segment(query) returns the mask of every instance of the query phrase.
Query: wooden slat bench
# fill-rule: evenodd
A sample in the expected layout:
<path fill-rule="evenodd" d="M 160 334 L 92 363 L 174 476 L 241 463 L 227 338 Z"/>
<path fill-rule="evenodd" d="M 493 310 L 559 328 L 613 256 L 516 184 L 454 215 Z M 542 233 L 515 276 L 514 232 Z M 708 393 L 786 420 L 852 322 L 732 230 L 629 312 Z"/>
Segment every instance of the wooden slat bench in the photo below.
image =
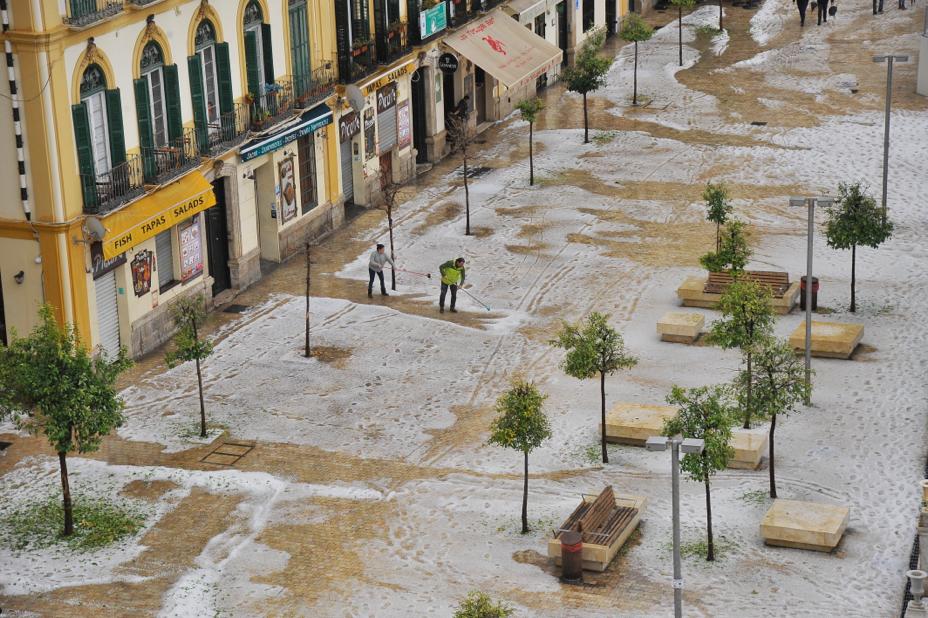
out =
<path fill-rule="evenodd" d="M 742 278 L 750 280 L 765 286 L 769 289 L 772 296 L 781 299 L 790 287 L 789 275 L 787 272 L 773 271 L 745 271 L 741 274 Z M 731 272 L 725 272 L 710 272 L 708 279 L 703 289 L 704 293 L 715 294 L 724 294 L 728 287 L 735 281 Z"/>
<path fill-rule="evenodd" d="M 733 279 L 730 273 L 710 273 L 708 279 L 704 276 L 688 276 L 677 290 L 677 295 L 680 299 L 683 306 L 716 309 L 721 296 L 731 284 Z M 742 276 L 753 280 L 767 286 L 771 291 L 771 304 L 775 313 L 783 315 L 788 314 L 795 306 L 798 300 L 800 291 L 800 282 L 797 280 L 790 282 L 788 273 L 782 272 L 756 271 L 745 271 Z"/>

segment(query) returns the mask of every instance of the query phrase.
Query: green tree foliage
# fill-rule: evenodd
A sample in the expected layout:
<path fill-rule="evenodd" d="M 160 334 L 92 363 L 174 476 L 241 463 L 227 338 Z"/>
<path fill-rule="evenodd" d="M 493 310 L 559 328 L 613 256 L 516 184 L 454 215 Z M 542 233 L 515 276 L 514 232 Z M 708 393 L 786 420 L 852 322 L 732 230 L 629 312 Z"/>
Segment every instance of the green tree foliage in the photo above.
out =
<path fill-rule="evenodd" d="M 653 28 L 637 13 L 631 12 L 624 17 L 619 33 L 620 38 L 625 41 L 634 43 L 633 94 L 633 105 L 637 105 L 637 74 L 638 52 L 638 43 L 650 40 L 654 32 Z"/>
<path fill-rule="evenodd" d="M 750 259 L 752 252 L 750 247 L 745 224 L 739 221 L 733 220 L 725 224 L 721 232 L 720 245 L 717 252 L 710 252 L 700 258 L 700 264 L 711 272 L 718 272 L 729 270 L 735 273 L 742 272 Z"/>
<path fill-rule="evenodd" d="M 671 393 L 667 398 L 668 403 L 678 407 L 679 411 L 676 416 L 665 421 L 663 434 L 667 436 L 681 435 L 686 438 L 703 439 L 705 444 L 703 453 L 687 453 L 679 464 L 692 480 L 704 483 L 707 515 L 707 561 L 715 560 L 712 520 L 710 480 L 715 473 L 726 468 L 735 451 L 730 445 L 732 435 L 731 426 L 735 415 L 724 388 L 718 386 L 687 389 L 674 385 Z"/>
<path fill-rule="evenodd" d="M 529 532 L 527 516 L 528 472 L 528 457 L 530 452 L 539 446 L 551 436 L 549 422 L 542 409 L 546 396 L 540 393 L 534 384 L 518 379 L 514 379 L 509 390 L 499 397 L 496 404 L 497 417 L 491 424 L 488 443 L 521 451 L 524 457 L 524 476 L 522 510 L 522 534 Z"/>
<path fill-rule="evenodd" d="M 478 591 L 471 591 L 467 596 L 459 605 L 453 614 L 453 618 L 508 618 L 513 615 L 514 609 L 510 606 L 502 602 L 494 602 L 488 594 Z"/>
<path fill-rule="evenodd" d="M 561 79 L 565 84 L 568 90 L 582 95 L 583 99 L 584 133 L 584 143 L 589 143 L 588 130 L 588 118 L 587 95 L 605 85 L 607 73 L 611 64 L 611 60 L 601 56 L 600 52 L 605 42 L 605 31 L 599 30 L 587 38 L 577 55 L 574 66 L 564 69 L 561 75 Z"/>
<path fill-rule="evenodd" d="M 679 66 L 683 66 L 682 43 L 682 12 L 684 8 L 691 9 L 696 5 L 696 0 L 670 0 L 670 4 L 677 7 L 678 11 L 678 36 L 679 58 Z"/>
<path fill-rule="evenodd" d="M 856 312 L 855 288 L 856 284 L 856 250 L 858 246 L 876 248 L 891 237 L 893 230 L 893 223 L 887 219 L 877 206 L 874 198 L 858 183 L 850 184 L 840 183 L 836 200 L 832 206 L 826 208 L 827 219 L 825 225 L 825 231 L 828 247 L 842 250 L 851 249 L 852 255 L 850 312 Z"/>
<path fill-rule="evenodd" d="M 0 418 L 11 417 L 18 428 L 36 435 L 43 434 L 58 455 L 63 498 L 64 522 L 63 535 L 68 536 L 74 532 L 72 505 L 67 468 L 67 454 L 71 452 L 87 453 L 97 450 L 103 437 L 124 423 L 123 402 L 117 393 L 116 380 L 131 364 L 123 348 L 114 360 L 108 359 L 102 351 L 95 357 L 83 346 L 73 326 L 58 324 L 49 305 L 40 308 L 40 322 L 28 337 L 18 338 L 14 335 L 8 347 L 0 346 Z"/>
<path fill-rule="evenodd" d="M 795 353 L 788 341 L 770 339 L 759 348 L 754 359 L 754 371 L 750 374 L 746 371 L 740 372 L 736 382 L 741 393 L 747 392 L 749 383 L 753 392 L 753 406 L 757 415 L 770 420 L 768 447 L 770 494 L 771 498 L 777 498 L 775 479 L 775 460 L 774 456 L 776 423 L 778 415 L 798 411 L 799 407 L 811 394 L 811 385 L 806 384 L 804 362 Z"/>
<path fill-rule="evenodd" d="M 530 172 L 530 185 L 534 185 L 533 148 L 533 126 L 539 114 L 544 108 L 544 103 L 540 98 L 534 97 L 534 98 L 523 100 L 517 106 L 521 113 L 523 119 L 529 123 L 529 150 Z"/>
<path fill-rule="evenodd" d="M 708 182 L 703 192 L 702 197 L 706 204 L 707 211 L 706 218 L 707 220 L 716 224 L 716 252 L 721 253 L 721 226 L 725 224 L 733 209 L 729 199 L 730 197 L 728 189 L 724 183 L 714 183 Z"/>
<path fill-rule="evenodd" d="M 183 362 L 194 361 L 197 375 L 200 410 L 201 429 L 200 436 L 207 437 L 205 406 L 201 366 L 201 362 L 213 353 L 213 345 L 209 340 L 201 339 L 200 331 L 205 323 L 207 315 L 205 300 L 201 295 L 191 297 L 182 297 L 175 301 L 172 310 L 173 319 L 178 331 L 174 338 L 175 349 L 166 353 L 166 361 L 169 366 L 173 367 Z"/>
<path fill-rule="evenodd" d="M 750 428 L 754 405 L 752 394 L 753 356 L 766 342 L 771 336 L 774 322 L 774 317 L 769 288 L 751 280 L 734 280 L 718 302 L 722 317 L 710 326 L 709 341 L 726 349 L 740 348 L 748 377 L 744 392 L 738 397 L 743 403 L 744 428 Z"/>
<path fill-rule="evenodd" d="M 574 325 L 563 323 L 557 339 L 551 341 L 552 345 L 565 349 L 566 353 L 562 368 L 568 375 L 581 380 L 593 378 L 599 375 L 600 379 L 601 409 L 601 443 L 603 463 L 608 463 L 608 457 L 606 441 L 606 406 L 605 377 L 621 369 L 627 369 L 637 365 L 637 359 L 626 351 L 622 335 L 608 324 L 608 315 L 592 312 L 585 322 Z"/>

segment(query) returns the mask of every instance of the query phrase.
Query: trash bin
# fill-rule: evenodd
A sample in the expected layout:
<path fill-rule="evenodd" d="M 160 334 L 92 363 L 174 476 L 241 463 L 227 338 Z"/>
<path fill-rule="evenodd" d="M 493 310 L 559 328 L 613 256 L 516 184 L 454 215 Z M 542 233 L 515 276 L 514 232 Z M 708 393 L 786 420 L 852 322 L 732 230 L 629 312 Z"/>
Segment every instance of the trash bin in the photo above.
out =
<path fill-rule="evenodd" d="M 560 534 L 562 561 L 562 572 L 561 581 L 572 584 L 582 583 L 583 579 L 582 574 L 582 536 L 579 532 L 571 531 L 565 531 Z"/>
<path fill-rule="evenodd" d="M 817 296 L 819 289 L 819 279 L 816 277 L 812 277 L 812 302 L 811 307 L 812 311 L 817 311 Z M 800 309 L 804 311 L 806 308 L 806 276 L 801 276 L 800 297 Z"/>

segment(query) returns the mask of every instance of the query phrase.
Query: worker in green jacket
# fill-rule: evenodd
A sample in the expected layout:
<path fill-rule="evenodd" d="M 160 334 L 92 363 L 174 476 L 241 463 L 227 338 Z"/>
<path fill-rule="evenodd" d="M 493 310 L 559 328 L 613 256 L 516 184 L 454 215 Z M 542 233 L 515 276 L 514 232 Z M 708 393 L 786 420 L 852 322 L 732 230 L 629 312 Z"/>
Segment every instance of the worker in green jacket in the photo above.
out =
<path fill-rule="evenodd" d="M 450 260 L 442 264 L 439 268 L 441 283 L 441 289 L 439 303 L 441 313 L 443 314 L 446 294 L 450 286 L 451 293 L 450 311 L 455 313 L 456 296 L 458 287 L 463 286 L 465 278 L 464 258 L 459 257 L 455 260 Z"/>

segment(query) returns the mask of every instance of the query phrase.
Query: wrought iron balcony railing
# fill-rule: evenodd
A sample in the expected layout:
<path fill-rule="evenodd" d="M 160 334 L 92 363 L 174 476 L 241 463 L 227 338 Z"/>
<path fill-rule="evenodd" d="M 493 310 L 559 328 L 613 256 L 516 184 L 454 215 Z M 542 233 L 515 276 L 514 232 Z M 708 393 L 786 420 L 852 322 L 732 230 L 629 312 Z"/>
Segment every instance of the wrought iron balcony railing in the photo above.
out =
<path fill-rule="evenodd" d="M 81 180 L 83 193 L 84 209 L 85 214 L 103 214 L 113 210 L 144 193 L 144 180 L 142 171 L 141 156 L 137 154 L 127 156 L 126 161 L 115 166 L 110 170 L 101 174 L 81 174 Z"/>
<path fill-rule="evenodd" d="M 264 94 L 256 98 L 252 97 L 250 102 L 251 108 L 251 130 L 256 131 L 265 131 L 293 113 L 295 101 L 292 82 L 286 78 L 264 86 Z"/>
<path fill-rule="evenodd" d="M 407 22 L 396 22 L 388 28 L 384 38 L 385 45 L 378 47 L 377 52 L 378 61 L 382 64 L 388 64 L 398 59 L 410 51 L 410 47 L 407 34 Z"/>
<path fill-rule="evenodd" d="M 355 42 L 350 53 L 350 75 L 339 76 L 344 83 L 352 83 L 369 75 L 375 72 L 378 68 L 375 42 L 372 40 L 367 41 Z"/>
<path fill-rule="evenodd" d="M 105 20 L 123 11 L 124 5 L 123 0 L 66 0 L 66 13 L 63 21 L 69 26 L 76 29 L 85 28 Z"/>
<path fill-rule="evenodd" d="M 311 107 L 327 98 L 334 91 L 335 81 L 335 72 L 330 62 L 325 65 L 316 69 L 309 75 L 298 75 L 290 76 L 296 101 L 295 106 L 302 109 Z"/>
<path fill-rule="evenodd" d="M 170 140 L 165 145 L 141 149 L 143 173 L 144 181 L 148 184 L 163 184 L 199 165 L 200 161 L 200 156 L 197 143 L 196 131 L 192 126 L 184 129 L 182 136 L 176 139 Z"/>
<path fill-rule="evenodd" d="M 200 149 L 202 154 L 214 157 L 238 146 L 245 138 L 251 126 L 251 106 L 246 103 L 237 103 L 232 111 L 221 115 L 216 122 L 207 124 L 205 147 Z M 202 133 L 197 140 L 202 144 Z"/>

